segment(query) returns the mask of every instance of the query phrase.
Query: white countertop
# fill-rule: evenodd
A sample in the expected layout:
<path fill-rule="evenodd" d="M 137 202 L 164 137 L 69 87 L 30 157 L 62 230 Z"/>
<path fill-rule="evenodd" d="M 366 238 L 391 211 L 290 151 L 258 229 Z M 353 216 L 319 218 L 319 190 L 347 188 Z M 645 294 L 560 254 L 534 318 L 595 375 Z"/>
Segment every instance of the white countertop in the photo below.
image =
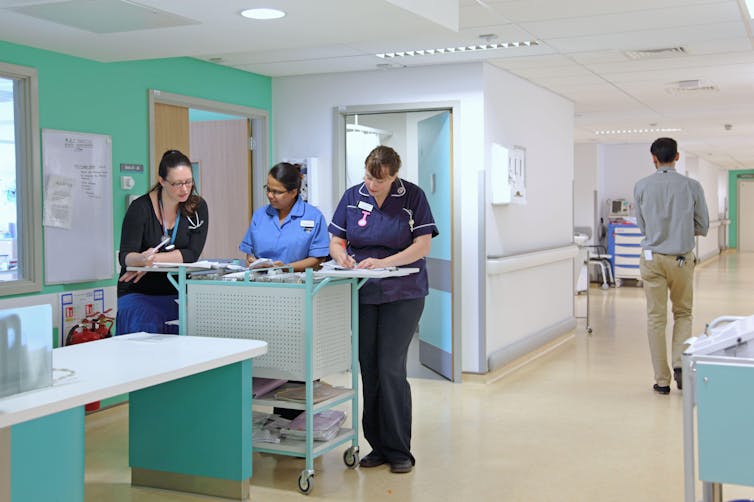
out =
<path fill-rule="evenodd" d="M 259 340 L 199 337 L 137 333 L 53 349 L 53 386 L 17 394 L 0 399 L 0 429 L 9 426 L 117 395 L 141 389 L 262 355 L 267 352 L 267 343 Z"/>

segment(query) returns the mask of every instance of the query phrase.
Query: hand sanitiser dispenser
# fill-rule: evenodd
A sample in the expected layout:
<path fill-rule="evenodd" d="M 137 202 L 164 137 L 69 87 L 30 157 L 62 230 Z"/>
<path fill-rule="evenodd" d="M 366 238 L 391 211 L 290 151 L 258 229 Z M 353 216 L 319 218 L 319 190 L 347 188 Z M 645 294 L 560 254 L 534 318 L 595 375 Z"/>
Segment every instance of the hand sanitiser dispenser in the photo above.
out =
<path fill-rule="evenodd" d="M 14 394 L 52 385 L 52 310 L 50 305 L 40 305 L 38 306 L 0 310 L 0 398 Z"/>

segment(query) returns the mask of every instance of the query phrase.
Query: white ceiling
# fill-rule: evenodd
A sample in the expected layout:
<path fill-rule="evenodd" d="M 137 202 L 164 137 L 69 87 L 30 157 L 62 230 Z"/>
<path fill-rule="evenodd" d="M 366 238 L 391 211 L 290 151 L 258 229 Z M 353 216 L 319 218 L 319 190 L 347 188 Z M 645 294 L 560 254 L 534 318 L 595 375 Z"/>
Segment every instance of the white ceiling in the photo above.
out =
<path fill-rule="evenodd" d="M 576 141 L 609 143 L 650 142 L 661 134 L 678 138 L 681 148 L 726 168 L 754 168 L 754 49 L 751 22 L 743 0 L 200 0 L 0 0 L 0 39 L 100 61 L 111 61 L 190 56 L 273 77 L 317 73 L 374 70 L 387 63 L 409 66 L 485 60 L 575 102 Z M 386 60 L 375 57 L 377 53 L 479 44 L 481 34 L 495 34 L 497 42 L 539 40 L 537 46 Z M 283 19 L 262 22 L 242 18 L 239 11 L 253 7 L 276 7 L 288 13 Z M 594 131 L 681 127 L 681 132 L 655 132 L 598 136 Z M 681 47 L 685 52 L 662 54 L 657 57 L 632 59 L 625 52 Z M 697 81 L 704 90 L 673 91 L 679 81 Z"/>

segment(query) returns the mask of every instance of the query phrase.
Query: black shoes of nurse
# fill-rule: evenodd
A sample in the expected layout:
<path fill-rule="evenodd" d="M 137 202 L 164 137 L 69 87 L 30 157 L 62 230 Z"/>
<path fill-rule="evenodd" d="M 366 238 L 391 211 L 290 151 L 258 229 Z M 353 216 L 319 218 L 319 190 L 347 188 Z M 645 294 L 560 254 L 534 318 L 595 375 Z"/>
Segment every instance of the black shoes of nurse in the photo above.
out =
<path fill-rule="evenodd" d="M 413 468 L 413 464 L 410 459 L 406 459 L 398 462 L 391 463 L 390 469 L 392 473 L 407 473 L 411 472 Z"/>
<path fill-rule="evenodd" d="M 663 395 L 666 395 L 670 393 L 670 386 L 659 386 L 658 384 L 654 384 L 653 389 L 656 392 Z"/>
<path fill-rule="evenodd" d="M 367 468 L 376 467 L 387 463 L 387 460 L 385 458 L 373 451 L 361 459 L 359 463 L 360 467 Z"/>
<path fill-rule="evenodd" d="M 386 459 L 377 453 L 373 451 L 360 460 L 359 465 L 363 468 L 370 468 L 379 466 L 388 463 L 387 459 Z M 390 463 L 390 471 L 393 473 L 408 473 L 412 471 L 413 467 L 413 462 L 409 459 Z"/>
<path fill-rule="evenodd" d="M 674 379 L 676 383 L 679 390 L 682 390 L 682 368 L 675 368 L 673 369 L 674 375 Z"/>

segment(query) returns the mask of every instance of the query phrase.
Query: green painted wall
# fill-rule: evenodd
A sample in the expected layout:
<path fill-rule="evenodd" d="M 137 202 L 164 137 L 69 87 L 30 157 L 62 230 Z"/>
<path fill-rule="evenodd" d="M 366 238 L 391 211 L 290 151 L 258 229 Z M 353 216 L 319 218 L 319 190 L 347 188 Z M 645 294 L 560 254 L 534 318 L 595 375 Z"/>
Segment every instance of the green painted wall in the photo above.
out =
<path fill-rule="evenodd" d="M 188 58 L 178 58 L 109 63 L 103 63 L 0 41 L 0 62 L 35 68 L 38 72 L 39 84 L 39 123 L 41 128 L 57 129 L 110 135 L 112 140 L 114 239 L 114 249 L 119 247 L 121 222 L 125 212 L 125 197 L 130 193 L 140 194 L 148 191 L 149 171 L 148 90 L 152 89 L 265 110 L 269 113 L 271 109 L 271 78 Z M 136 163 L 145 165 L 145 173 L 129 173 L 136 181 L 135 189 L 128 191 L 121 190 L 118 167 L 120 163 Z M 41 293 L 46 294 L 97 287 L 114 286 L 116 281 L 115 277 L 111 280 L 61 285 L 44 286 Z"/>
<path fill-rule="evenodd" d="M 737 248 L 737 229 L 738 205 L 737 198 L 738 194 L 737 189 L 737 181 L 739 175 L 746 175 L 754 177 L 754 169 L 750 170 L 733 170 L 729 171 L 729 187 L 728 192 L 729 208 L 728 212 L 730 221 L 729 230 L 729 248 Z"/>

